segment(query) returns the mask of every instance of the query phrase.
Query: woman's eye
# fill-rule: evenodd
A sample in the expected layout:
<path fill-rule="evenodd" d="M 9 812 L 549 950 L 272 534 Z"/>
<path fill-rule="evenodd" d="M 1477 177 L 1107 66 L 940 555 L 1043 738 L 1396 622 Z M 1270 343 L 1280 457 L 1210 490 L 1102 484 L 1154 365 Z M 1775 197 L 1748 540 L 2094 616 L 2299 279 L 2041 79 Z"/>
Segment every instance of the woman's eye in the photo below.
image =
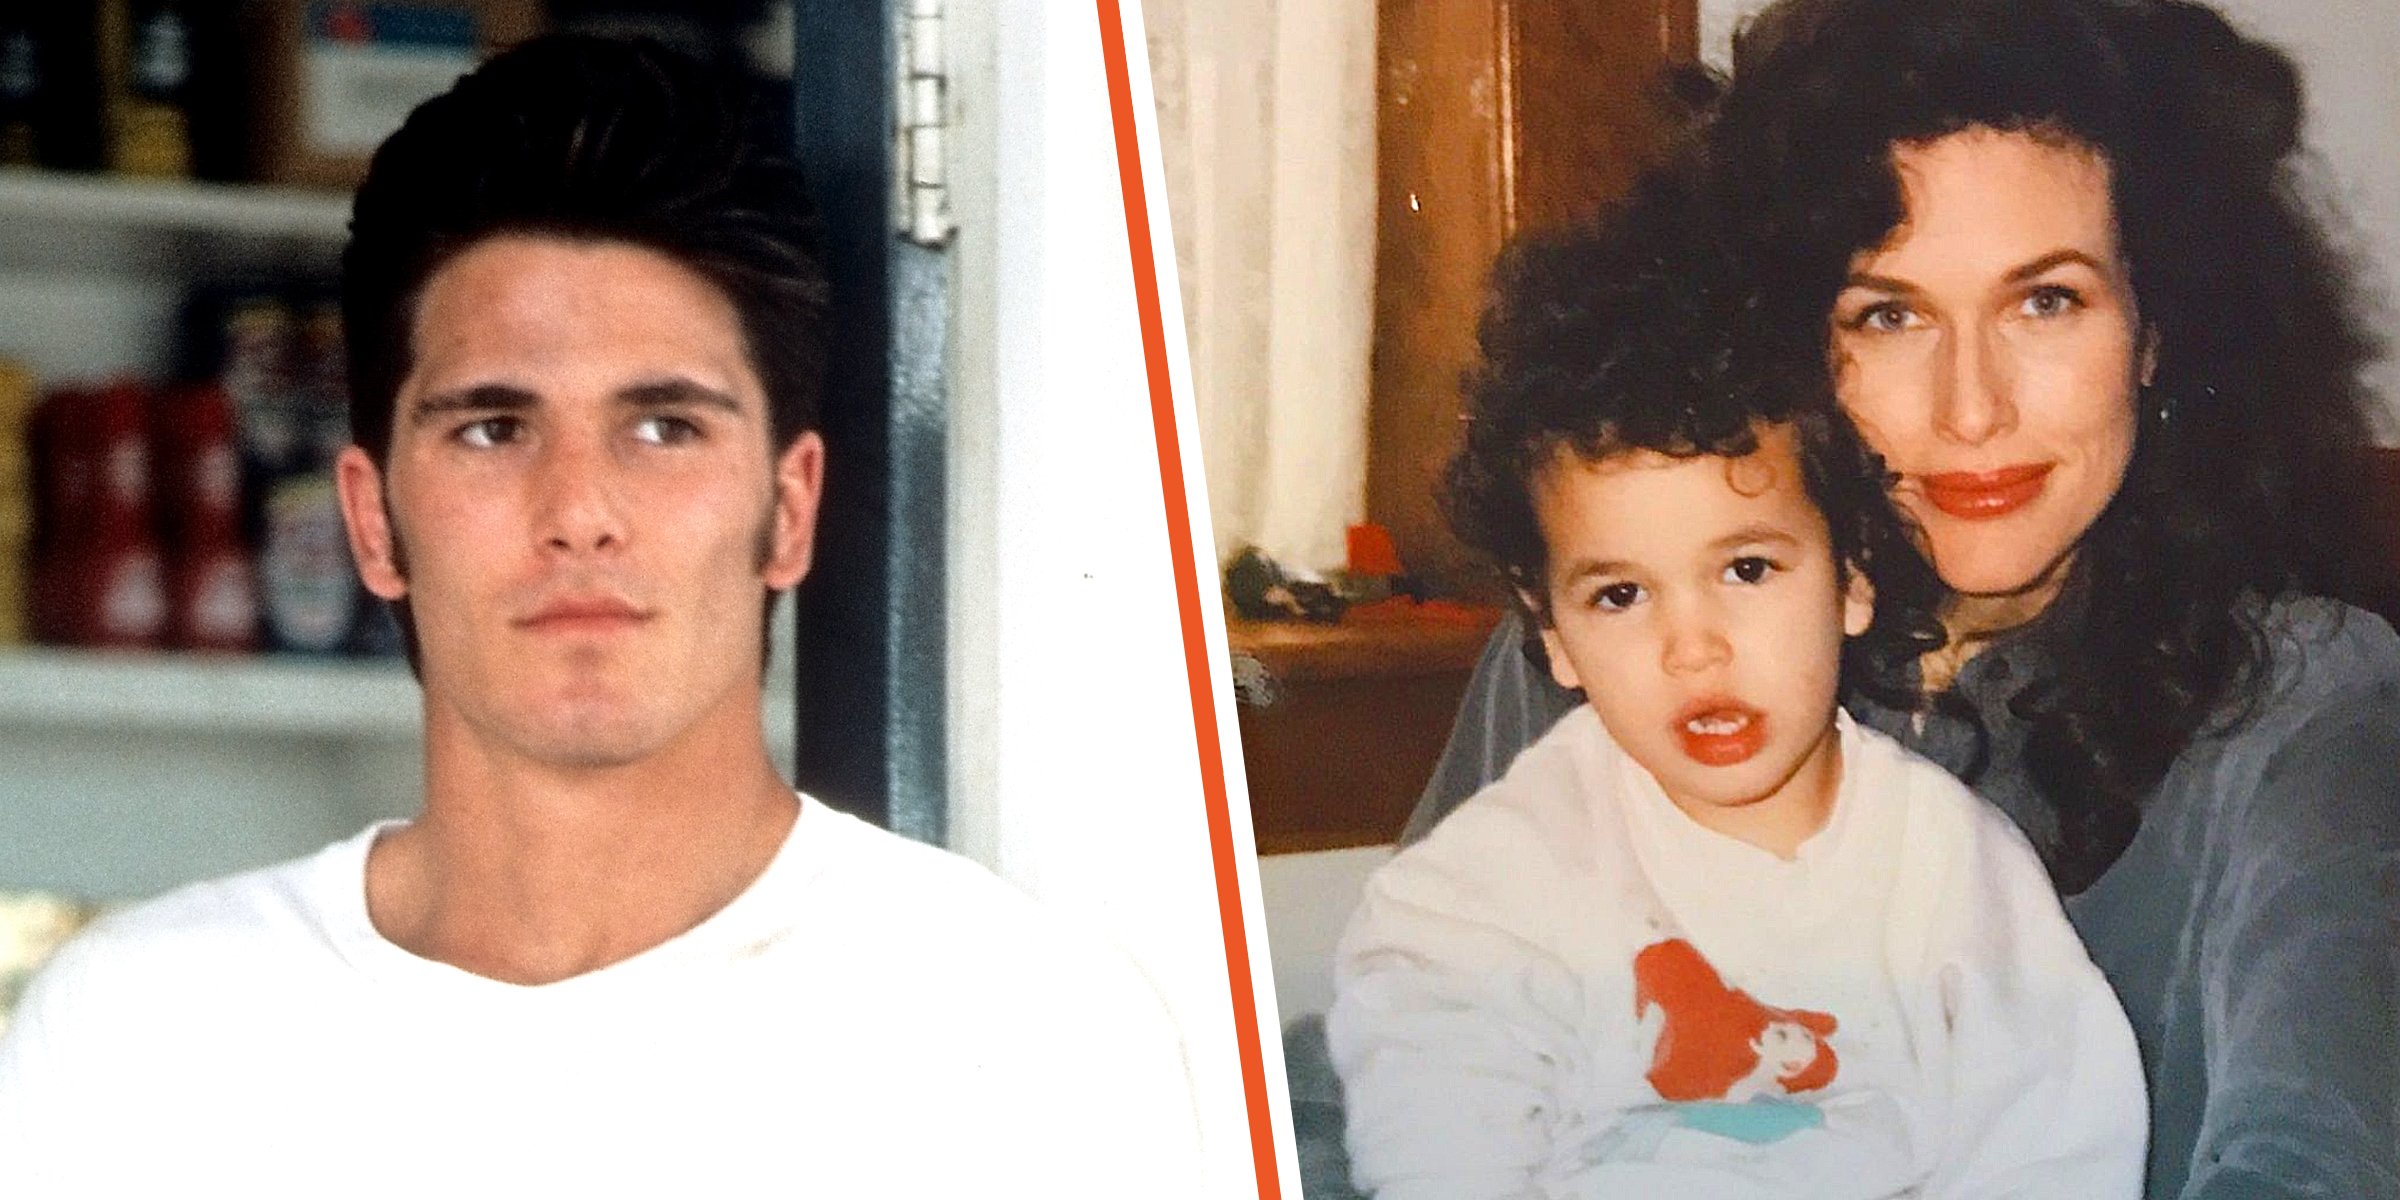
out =
<path fill-rule="evenodd" d="M 2046 318 L 2066 315 L 2082 307 L 2082 299 L 2073 289 L 2062 285 L 2048 285 L 2039 287 L 2028 293 L 2022 303 L 2022 311 L 2028 316 Z"/>
<path fill-rule="evenodd" d="M 1744 556 L 1735 559 L 1726 566 L 1724 574 L 1725 581 L 1746 584 L 1757 584 L 1762 582 L 1775 571 L 1776 565 L 1772 560 L 1758 556 Z"/>
<path fill-rule="evenodd" d="M 522 420 L 512 416 L 493 416 L 479 419 L 461 426 L 454 435 L 462 443 L 472 448 L 489 449 L 516 441 L 522 432 Z"/>
<path fill-rule="evenodd" d="M 1591 601 L 1593 607 L 1606 611 L 1623 611 L 1638 602 L 1643 594 L 1639 584 L 1620 582 L 1602 586 L 1593 595 Z"/>
<path fill-rule="evenodd" d="M 1904 331 L 1915 324 L 1915 315 L 1904 305 L 1896 301 L 1886 301 L 1867 306 L 1851 316 L 1847 323 L 1852 330 L 1875 333 L 1892 333 Z"/>
<path fill-rule="evenodd" d="M 636 423 L 635 432 L 640 441 L 656 445 L 674 445 L 696 439 L 700 433 L 698 425 L 687 418 L 665 414 L 651 414 L 643 417 Z"/>

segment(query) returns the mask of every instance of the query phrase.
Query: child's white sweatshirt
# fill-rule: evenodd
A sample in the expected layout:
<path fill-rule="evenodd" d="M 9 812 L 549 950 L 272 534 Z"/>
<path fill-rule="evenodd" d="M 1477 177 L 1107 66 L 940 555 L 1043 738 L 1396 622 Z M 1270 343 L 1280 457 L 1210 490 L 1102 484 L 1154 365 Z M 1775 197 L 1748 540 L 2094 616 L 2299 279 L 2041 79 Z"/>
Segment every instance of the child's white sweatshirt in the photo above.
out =
<path fill-rule="evenodd" d="M 1842 781 L 1830 821 L 1788 861 L 1700 826 L 1680 812 L 1585 707 L 1526 750 L 1507 773 L 1374 876 L 1338 951 L 1329 1043 L 1346 1091 L 1349 1147 L 1357 1185 L 1382 1199 L 1502 1197 L 2054 1197 L 2092 1200 L 2139 1195 L 2147 1126 L 2141 1069 L 2126 1018 L 2069 926 L 2037 857 L 2017 827 L 1943 771 L 1841 716 Z"/>

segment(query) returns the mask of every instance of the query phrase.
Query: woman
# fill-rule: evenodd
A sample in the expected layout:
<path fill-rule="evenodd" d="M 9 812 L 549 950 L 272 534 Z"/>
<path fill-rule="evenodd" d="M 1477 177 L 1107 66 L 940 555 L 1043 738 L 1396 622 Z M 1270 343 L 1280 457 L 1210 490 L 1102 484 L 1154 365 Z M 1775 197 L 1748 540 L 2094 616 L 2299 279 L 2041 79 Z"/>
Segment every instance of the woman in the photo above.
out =
<path fill-rule="evenodd" d="M 1694 136 L 1784 321 L 1823 331 L 1839 399 L 1883 455 L 1954 599 L 1944 618 L 1949 645 L 1926 659 L 1896 705 L 1853 696 L 1852 711 L 1960 775 L 2017 819 L 2044 853 L 2079 932 L 2123 1001 L 2141 1044 L 2153 1105 L 2150 1197 L 2400 1196 L 2400 971 L 2400 641 L 2382 621 L 2316 595 L 2341 593 L 2344 457 L 2365 443 L 2359 368 L 2372 349 L 2352 310 L 2345 270 L 2288 187 L 2301 114 L 2295 69 L 2200 5 L 2143 0 L 1786 0 L 1743 30 L 1731 80 Z M 1514 624 L 1495 634 L 1408 840 L 1492 777 L 1573 702 L 1524 659 Z"/>

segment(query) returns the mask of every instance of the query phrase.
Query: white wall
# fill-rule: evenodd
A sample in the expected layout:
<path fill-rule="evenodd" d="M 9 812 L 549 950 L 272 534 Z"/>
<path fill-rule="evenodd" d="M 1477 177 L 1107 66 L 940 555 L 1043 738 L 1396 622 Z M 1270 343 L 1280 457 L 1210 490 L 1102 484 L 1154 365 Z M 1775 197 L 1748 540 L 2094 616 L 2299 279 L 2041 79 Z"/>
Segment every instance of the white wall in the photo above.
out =
<path fill-rule="evenodd" d="M 2400 70 L 2400 0 L 2216 0 L 2218 9 L 2249 33 L 2277 43 L 2291 53 L 2305 73 L 2309 108 L 2308 144 L 2318 158 L 2320 189 L 2348 216 L 2346 242 L 2367 257 L 2363 279 L 2381 305 L 2376 324 L 2396 343 L 2400 338 L 2400 237 Z M 1699 0 L 1702 56 L 1718 65 L 1725 63 L 1730 32 L 1741 17 L 1766 6 L 1765 0 Z M 2400 446 L 2400 358 L 2388 358 L 2370 375 L 2384 399 L 2375 414 L 2379 441 Z"/>
<path fill-rule="evenodd" d="M 1273 855 L 1261 858 L 1260 871 L 1265 906 L 1274 916 L 1272 951 L 1275 995 L 1280 1012 L 1288 1018 L 1327 1010 L 1333 998 L 1332 964 L 1339 937 L 1360 900 L 1366 879 L 1393 856 L 1393 847 L 1381 846 L 1306 853 Z"/>
<path fill-rule="evenodd" d="M 2391 68 L 2400 58 L 2400 0 L 2219 0 L 2219 9 L 2251 33 L 2283 45 L 2305 71 L 2309 106 L 2308 145 L 2320 157 L 2321 179 L 2328 197 L 2345 213 L 2352 228 L 2347 241 L 2369 259 L 2364 278 L 2378 295 L 2377 327 L 2400 341 L 2400 208 L 2400 75 Z M 2384 400 L 2376 415 L 2379 441 L 2400 445 L 2400 357 L 2387 357 L 2372 376 Z"/>
<path fill-rule="evenodd" d="M 950 519 L 951 843 L 1058 909 L 1107 933 L 1132 952 L 1164 997 L 1184 1034 L 1208 1161 L 1202 1195 L 1248 1195 L 1256 1189 L 1178 609 L 1095 6 L 1005 0 L 948 6 L 956 128 L 949 145 L 957 217 Z M 1218 621 L 1205 501 L 1191 499 L 1205 614 Z M 1179 412 L 1186 479 L 1200 478 L 1188 406 Z M 1238 845 L 1251 837 L 1236 761 L 1232 813 Z M 1166 328 L 1182 329 L 1171 270 L 1161 277 Z M 1170 248 L 1153 160 L 1154 244 Z M 1217 719 L 1230 739 L 1234 719 L 1219 667 Z M 1135 109 L 1149 118 L 1146 72 L 1135 58 Z M 1207 662 L 1224 662 L 1221 627 L 1210 632 Z M 1267 1046 L 1269 1079 L 1281 1085 L 1280 1056 Z M 1263 946 L 1252 957 L 1260 988 L 1266 984 Z"/>

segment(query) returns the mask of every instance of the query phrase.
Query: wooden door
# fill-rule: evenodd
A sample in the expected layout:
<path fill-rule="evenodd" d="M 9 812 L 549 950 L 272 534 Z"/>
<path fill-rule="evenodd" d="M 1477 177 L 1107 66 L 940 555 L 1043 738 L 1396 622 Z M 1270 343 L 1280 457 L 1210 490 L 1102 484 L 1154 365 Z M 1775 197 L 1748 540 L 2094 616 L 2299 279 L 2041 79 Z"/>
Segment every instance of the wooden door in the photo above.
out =
<path fill-rule="evenodd" d="M 1508 236 L 1587 215 L 1621 191 L 1653 154 L 1661 134 L 1649 97 L 1662 67 L 1693 59 L 1696 17 L 1693 0 L 1384 0 L 1378 11 L 1378 230 L 1367 513 L 1392 531 L 1405 564 L 1444 589 L 1466 587 L 1496 599 L 1496 586 L 1447 533 L 1434 493 L 1459 434 L 1459 380 L 1470 362 L 1489 269 Z M 1387 843 L 1397 836 L 1436 762 L 1485 632 L 1484 626 L 1388 623 L 1323 627 L 1235 626 L 1234 651 L 1274 684 L 1272 699 L 1244 703 L 1241 729 L 1258 846 L 1268 853 Z"/>
<path fill-rule="evenodd" d="M 1448 533 L 1433 498 L 1442 467 L 1458 441 L 1460 376 L 1471 361 L 1489 266 L 1507 238 L 1520 231 L 1584 217 L 1621 191 L 1652 154 L 1662 133 L 1649 96 L 1662 66 L 1693 61 L 1696 41 L 1695 0 L 1384 0 L 1378 11 L 1378 249 L 1367 497 L 1368 515 L 1391 529 L 1405 563 L 1443 586 L 1491 586 Z"/>

